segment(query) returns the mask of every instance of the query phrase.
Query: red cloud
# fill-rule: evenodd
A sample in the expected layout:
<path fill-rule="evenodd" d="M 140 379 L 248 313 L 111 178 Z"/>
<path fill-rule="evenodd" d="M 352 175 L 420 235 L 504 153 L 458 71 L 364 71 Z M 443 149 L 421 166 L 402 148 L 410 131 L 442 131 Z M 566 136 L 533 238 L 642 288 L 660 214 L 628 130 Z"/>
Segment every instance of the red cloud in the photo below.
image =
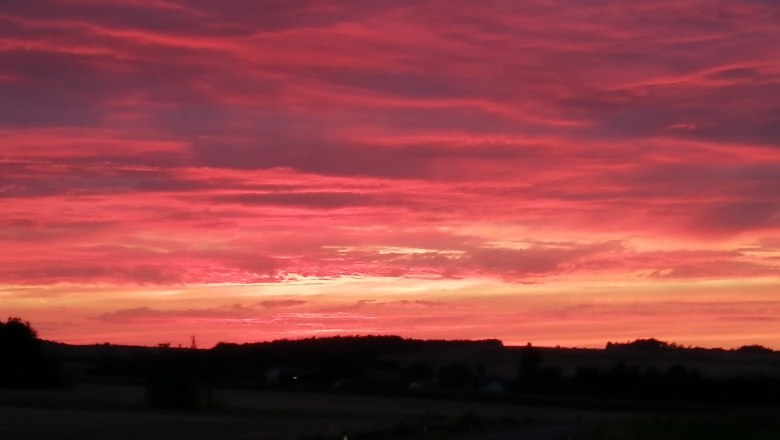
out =
<path fill-rule="evenodd" d="M 172 286 L 196 290 L 204 286 L 267 285 L 292 288 L 302 280 L 337 283 L 356 278 L 432 281 L 478 280 L 494 287 L 530 283 L 569 286 L 579 280 L 604 278 L 631 285 L 644 283 L 777 280 L 778 252 L 772 238 L 780 232 L 780 135 L 776 96 L 780 96 L 780 45 L 770 44 L 777 36 L 779 6 L 770 2 L 723 3 L 659 0 L 628 5 L 614 0 L 565 7 L 544 1 L 509 2 L 431 1 L 321 2 L 167 1 L 47 1 L 6 3 L 0 16 L 0 126 L 0 286 Z M 429 304 L 421 297 L 402 304 L 378 296 L 376 301 L 398 312 Z M 404 322 L 365 320 L 367 330 L 403 329 Z M 415 316 L 414 321 L 431 332 L 439 316 Z M 287 318 L 320 331 L 316 316 Z M 487 320 L 474 318 L 474 335 Z M 353 320 L 343 317 L 343 328 L 356 328 Z M 136 311 L 147 303 L 121 306 Z"/>

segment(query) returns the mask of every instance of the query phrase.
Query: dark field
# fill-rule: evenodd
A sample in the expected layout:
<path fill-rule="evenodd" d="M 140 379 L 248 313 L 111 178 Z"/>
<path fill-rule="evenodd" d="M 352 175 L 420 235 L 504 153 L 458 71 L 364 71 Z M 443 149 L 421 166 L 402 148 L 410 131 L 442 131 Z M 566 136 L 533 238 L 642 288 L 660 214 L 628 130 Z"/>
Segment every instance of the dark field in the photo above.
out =
<path fill-rule="evenodd" d="M 737 408 L 710 408 L 706 412 L 686 407 L 684 413 L 608 410 L 493 403 L 479 401 L 334 394 L 324 393 L 220 390 L 214 392 L 221 409 L 207 411 L 155 410 L 145 407 L 144 387 L 87 384 L 56 391 L 0 390 L 0 438 L 25 440 L 40 439 L 239 439 L 342 439 L 345 432 L 349 439 L 436 438 L 485 440 L 532 439 L 571 439 L 580 440 L 603 439 L 780 439 L 780 412 L 775 409 L 748 410 Z"/>
<path fill-rule="evenodd" d="M 65 390 L 55 391 L 0 390 L 0 438 L 9 439 L 215 439 L 260 439 L 341 438 L 345 432 L 353 434 L 349 438 L 366 438 L 374 432 L 391 432 L 418 427 L 419 432 L 405 433 L 399 438 L 416 438 L 428 426 L 429 435 L 419 438 L 477 438 L 500 431 L 543 428 L 546 432 L 571 431 L 583 420 L 600 420 L 614 416 L 609 412 L 559 408 L 550 408 L 482 402 L 316 393 L 221 390 L 214 392 L 220 409 L 207 411 L 153 410 L 146 407 L 143 387 L 135 386 L 82 385 Z M 441 427 L 446 437 L 436 434 L 436 426 Z"/>

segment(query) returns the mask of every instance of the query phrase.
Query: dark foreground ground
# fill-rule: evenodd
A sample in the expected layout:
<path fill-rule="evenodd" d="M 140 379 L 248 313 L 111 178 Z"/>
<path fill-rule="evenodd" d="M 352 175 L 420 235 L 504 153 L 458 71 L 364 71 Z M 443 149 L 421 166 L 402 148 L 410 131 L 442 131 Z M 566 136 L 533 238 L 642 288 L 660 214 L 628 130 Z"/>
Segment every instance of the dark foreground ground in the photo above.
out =
<path fill-rule="evenodd" d="M 144 387 L 88 384 L 57 391 L 0 390 L 0 438 L 25 440 L 40 439 L 189 439 L 277 439 L 330 438 L 342 440 L 345 433 L 350 439 L 371 438 L 505 438 L 483 436 L 501 431 L 529 429 L 535 439 L 566 438 L 584 419 L 601 420 L 611 415 L 605 412 L 541 408 L 480 402 L 316 393 L 220 390 L 214 392 L 221 409 L 206 411 L 169 411 L 148 409 L 144 403 Z"/>
<path fill-rule="evenodd" d="M 610 343 L 602 350 L 524 347 L 506 347 L 499 341 L 422 341 L 390 336 L 357 336 L 241 344 L 219 344 L 211 349 L 98 345 L 76 346 L 40 341 L 28 323 L 12 318 L 0 325 L 0 436 L 0 440 L 209 439 L 340 440 L 439 439 L 465 440 L 718 439 L 780 439 L 780 353 L 757 345 L 733 350 L 686 348 L 653 339 L 641 339 L 628 343 Z"/>
<path fill-rule="evenodd" d="M 745 410 L 724 407 L 701 410 L 688 409 L 647 412 L 556 407 L 476 401 L 279 391 L 216 390 L 214 395 L 220 409 L 205 411 L 150 410 L 144 404 L 144 388 L 139 386 L 81 384 L 57 391 L 0 390 L 0 439 L 36 440 L 41 439 L 73 440 L 138 439 L 194 440 L 203 439 L 336 439 L 413 439 L 497 440 L 524 439 L 534 440 L 649 439 L 780 439 L 780 411 L 775 409 Z"/>

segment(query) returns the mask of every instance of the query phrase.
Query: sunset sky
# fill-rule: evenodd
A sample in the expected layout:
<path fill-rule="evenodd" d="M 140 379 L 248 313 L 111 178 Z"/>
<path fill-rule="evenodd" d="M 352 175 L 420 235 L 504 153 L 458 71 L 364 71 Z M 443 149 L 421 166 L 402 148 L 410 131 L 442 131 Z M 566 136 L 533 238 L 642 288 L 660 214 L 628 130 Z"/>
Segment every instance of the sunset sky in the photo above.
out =
<path fill-rule="evenodd" d="M 506 343 L 600 347 L 607 342 L 650 337 L 705 347 L 763 344 L 780 350 L 780 3 L 772 0 L 549 1 L 447 0 L 414 1 L 180 0 L 8 0 L 0 5 L 0 319 L 16 315 L 31 322 L 43 338 L 71 343 L 186 344 L 196 335 L 199 345 L 343 334 L 393 334 L 423 338 L 499 338 Z"/>

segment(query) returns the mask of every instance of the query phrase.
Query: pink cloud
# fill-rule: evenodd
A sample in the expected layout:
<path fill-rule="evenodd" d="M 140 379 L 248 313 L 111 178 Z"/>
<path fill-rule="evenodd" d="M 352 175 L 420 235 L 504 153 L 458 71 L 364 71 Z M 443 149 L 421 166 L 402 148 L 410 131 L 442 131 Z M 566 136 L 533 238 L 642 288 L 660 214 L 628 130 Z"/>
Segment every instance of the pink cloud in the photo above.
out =
<path fill-rule="evenodd" d="M 133 1 L 120 4 L 73 0 L 7 4 L 0 16 L 0 246 L 0 284 L 52 289 L 60 285 L 149 286 L 274 285 L 292 288 L 303 278 L 333 284 L 356 278 L 430 281 L 477 280 L 493 286 L 549 285 L 601 278 L 633 285 L 644 283 L 777 280 L 780 176 L 780 120 L 775 97 L 780 94 L 780 46 L 775 45 L 780 9 L 771 2 L 654 1 L 628 5 L 615 1 L 563 6 L 544 1 L 472 3 L 464 0 L 419 2 L 266 2 L 261 7 L 241 1 Z M 316 324 L 334 317 L 286 317 L 304 328 L 391 331 L 413 321 L 430 333 L 452 318 L 432 313 L 414 318 L 349 320 L 330 327 Z M 403 316 L 411 310 L 433 309 L 437 300 L 416 297 L 397 301 L 376 296 L 376 303 Z M 264 313 L 288 307 L 315 308 L 315 302 L 280 299 L 256 302 Z M 482 338 L 491 319 L 474 316 L 471 331 Z M 147 313 L 148 303 L 127 302 L 121 309 Z M 523 330 L 506 325 L 506 335 Z"/>

